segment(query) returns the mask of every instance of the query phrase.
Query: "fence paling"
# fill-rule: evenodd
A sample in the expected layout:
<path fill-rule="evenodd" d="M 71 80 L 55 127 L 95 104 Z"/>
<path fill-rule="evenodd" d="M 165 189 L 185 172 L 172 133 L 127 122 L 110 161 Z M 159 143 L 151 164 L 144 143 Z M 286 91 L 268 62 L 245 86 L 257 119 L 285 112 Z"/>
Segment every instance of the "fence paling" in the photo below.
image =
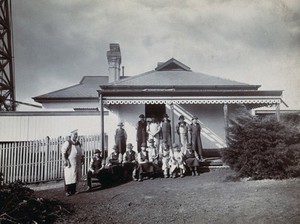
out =
<path fill-rule="evenodd" d="M 10 183 L 19 180 L 26 183 L 30 183 L 44 181 L 48 181 L 63 178 L 63 164 L 61 151 L 61 147 L 64 141 L 61 137 L 57 139 L 50 139 L 35 141 L 8 143 L 0 143 L 0 170 L 4 175 L 4 183 Z M 82 169 L 84 175 L 87 171 L 90 160 L 93 155 L 93 150 L 97 148 L 100 149 L 100 136 L 81 136 L 81 141 L 85 156 L 85 162 Z"/>
<path fill-rule="evenodd" d="M 26 155 L 25 153 L 26 158 L 25 167 L 24 165 L 25 170 L 24 177 L 24 182 L 26 182 L 29 180 L 27 179 L 28 175 L 30 166 L 29 165 L 29 155 L 30 149 L 29 151 L 30 147 L 30 142 L 26 142 L 26 146 L 25 150 L 27 151 L 25 151 Z"/>
<path fill-rule="evenodd" d="M 20 171 L 21 167 L 16 165 L 18 164 L 20 164 L 20 155 L 21 157 L 19 149 L 21 145 L 21 143 L 18 143 L 16 149 L 16 164 L 15 163 L 16 169 L 16 175 L 19 180 L 20 178 Z"/>
<path fill-rule="evenodd" d="M 40 141 L 38 141 L 36 146 L 37 160 L 37 168 L 36 172 L 37 172 L 36 180 L 39 176 L 39 180 L 40 178 L 42 181 L 41 168 L 41 156 L 42 150 L 38 150 L 39 146 L 42 148 L 42 142 Z"/>
<path fill-rule="evenodd" d="M 30 169 L 29 180 L 30 182 L 34 182 L 33 178 L 34 172 L 34 164 L 33 162 L 35 157 L 34 156 L 34 142 L 31 142 L 30 146 L 29 161 L 30 162 L 29 165 Z"/>
<path fill-rule="evenodd" d="M 9 181 L 12 181 L 12 172 L 11 168 L 12 160 L 12 150 L 9 150 L 8 152 L 9 160 L 7 166 L 7 168 L 9 172 L 9 177 L 10 177 Z M 11 148 L 13 148 L 12 144 L 9 144 L 9 148 L 13 149 Z"/>

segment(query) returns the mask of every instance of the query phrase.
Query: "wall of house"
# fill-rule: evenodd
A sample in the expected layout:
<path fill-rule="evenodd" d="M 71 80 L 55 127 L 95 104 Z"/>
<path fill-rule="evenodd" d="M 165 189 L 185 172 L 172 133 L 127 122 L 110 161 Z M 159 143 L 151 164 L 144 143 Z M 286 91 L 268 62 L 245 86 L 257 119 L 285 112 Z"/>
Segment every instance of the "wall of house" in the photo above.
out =
<path fill-rule="evenodd" d="M 225 141 L 225 127 L 224 118 L 223 105 L 219 105 L 215 104 L 212 105 L 186 104 L 184 105 L 179 105 L 190 114 L 188 115 L 193 115 L 197 116 L 201 125 L 202 129 L 201 136 L 203 147 L 207 149 L 212 148 L 219 148 L 224 147 Z M 186 122 L 191 123 L 191 120 L 186 120 Z M 178 116 L 176 119 L 178 120 Z"/>
<path fill-rule="evenodd" d="M 124 126 L 125 131 L 126 130 L 128 138 L 127 139 L 127 143 L 131 143 L 134 145 L 134 149 L 136 149 L 136 125 L 139 120 L 139 115 L 143 113 L 144 115 L 145 111 L 145 106 L 143 105 L 127 105 L 123 104 L 125 105 L 112 105 L 109 107 L 110 113 L 110 115 L 105 124 L 105 130 L 108 134 L 108 149 L 110 153 L 112 150 L 113 145 L 115 144 L 114 139 L 114 134 L 116 129 L 119 122 L 123 122 Z"/>
<path fill-rule="evenodd" d="M 77 107 L 84 108 L 96 108 L 100 106 L 99 104 L 99 100 L 93 100 L 95 101 L 90 100 L 89 102 L 85 101 L 84 102 L 72 101 L 67 101 L 59 103 L 60 102 L 56 102 L 50 103 L 52 102 L 44 103 L 43 104 L 43 109 L 47 110 L 48 111 L 58 111 L 56 110 L 63 111 L 73 111 L 74 108 L 79 108 Z"/>
<path fill-rule="evenodd" d="M 213 149 L 225 147 L 225 125 L 224 120 L 223 105 L 179 105 L 185 112 L 191 116 L 194 115 L 198 117 L 200 121 L 202 128 L 202 135 L 203 147 L 207 149 Z M 108 133 L 108 145 L 110 153 L 114 143 L 114 134 L 118 124 L 121 120 L 124 124 L 124 127 L 126 131 L 128 136 L 127 143 L 132 143 L 135 147 L 136 150 L 136 125 L 139 119 L 138 117 L 141 113 L 145 114 L 145 105 L 127 105 L 112 105 L 109 107 L 110 115 L 108 119 L 107 118 L 108 123 L 105 123 L 105 132 Z M 178 122 L 178 118 L 181 114 L 178 110 L 174 110 L 174 131 L 176 126 Z M 171 117 L 171 111 L 169 106 L 166 106 L 166 113 Z M 175 142 L 179 142 L 178 136 L 175 131 Z M 186 122 L 191 123 L 191 121 L 186 118 Z"/>

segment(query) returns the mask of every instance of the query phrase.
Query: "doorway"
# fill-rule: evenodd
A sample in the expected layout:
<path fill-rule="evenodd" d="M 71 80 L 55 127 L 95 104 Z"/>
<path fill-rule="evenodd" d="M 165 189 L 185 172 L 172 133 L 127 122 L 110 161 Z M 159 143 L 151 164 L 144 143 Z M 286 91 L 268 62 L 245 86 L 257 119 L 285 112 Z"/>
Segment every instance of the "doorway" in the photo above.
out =
<path fill-rule="evenodd" d="M 146 118 L 151 118 L 153 116 L 159 121 L 161 121 L 163 119 L 163 115 L 166 113 L 166 109 L 165 104 L 145 104 L 145 114 Z"/>

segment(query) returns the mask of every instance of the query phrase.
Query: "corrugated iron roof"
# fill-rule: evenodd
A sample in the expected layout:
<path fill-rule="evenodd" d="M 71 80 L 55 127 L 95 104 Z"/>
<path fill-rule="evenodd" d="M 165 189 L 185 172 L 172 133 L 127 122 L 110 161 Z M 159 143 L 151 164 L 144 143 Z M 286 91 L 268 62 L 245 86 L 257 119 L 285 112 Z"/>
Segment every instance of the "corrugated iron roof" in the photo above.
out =
<path fill-rule="evenodd" d="M 49 98 L 47 99 L 54 98 L 87 98 L 92 97 L 90 98 L 98 97 L 97 89 L 98 90 L 100 85 L 107 84 L 108 82 L 108 76 L 84 76 L 80 82 L 79 84 L 62 89 L 42 95 L 32 98 L 36 101 L 41 98 Z"/>
<path fill-rule="evenodd" d="M 131 86 L 147 85 L 152 86 L 196 86 L 194 85 L 203 86 L 214 86 L 218 85 L 220 86 L 237 85 L 241 86 L 245 85 L 246 86 L 251 86 L 248 84 L 221 78 L 201 73 L 183 70 L 161 71 L 157 71 L 153 70 L 139 75 L 129 77 L 113 83 L 110 83 L 107 85 L 122 86 L 126 85 Z"/>
<path fill-rule="evenodd" d="M 123 77 L 118 81 L 112 83 L 108 83 L 108 76 L 84 76 L 79 84 L 59 90 L 35 97 L 33 99 L 38 102 L 45 100 L 64 99 L 68 98 L 75 99 L 80 99 L 97 98 L 98 96 L 97 90 L 99 90 L 100 86 L 105 89 L 110 88 L 117 90 L 125 87 L 140 87 L 147 86 L 153 88 L 158 88 L 167 89 L 176 86 L 180 88 L 188 88 L 196 90 L 200 88 L 204 89 L 213 86 L 219 89 L 222 89 L 222 87 L 238 89 L 250 89 L 257 90 L 258 86 L 251 85 L 214 76 L 201 73 L 194 72 L 187 66 L 173 58 L 161 64 L 154 70 L 134 76 L 127 77 Z"/>

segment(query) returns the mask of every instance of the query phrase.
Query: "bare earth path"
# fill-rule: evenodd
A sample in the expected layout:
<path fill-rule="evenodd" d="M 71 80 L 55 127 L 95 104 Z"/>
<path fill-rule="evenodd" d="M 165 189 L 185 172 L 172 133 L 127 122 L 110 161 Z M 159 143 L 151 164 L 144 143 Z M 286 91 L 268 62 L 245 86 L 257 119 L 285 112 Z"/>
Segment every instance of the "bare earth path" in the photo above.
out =
<path fill-rule="evenodd" d="M 233 174 L 229 169 L 218 169 L 203 174 L 197 177 L 188 176 L 183 178 L 171 179 L 158 178 L 153 180 L 148 180 L 141 182 L 129 182 L 121 185 L 106 189 L 89 192 L 85 192 L 69 197 L 64 196 L 62 182 L 58 187 L 50 189 L 36 191 L 39 196 L 58 199 L 72 205 L 76 212 L 73 216 L 57 222 L 66 223 L 142 223 L 148 224 L 159 223 L 249 223 L 300 223 L 300 179 L 228 182 L 224 181 L 227 176 Z"/>

